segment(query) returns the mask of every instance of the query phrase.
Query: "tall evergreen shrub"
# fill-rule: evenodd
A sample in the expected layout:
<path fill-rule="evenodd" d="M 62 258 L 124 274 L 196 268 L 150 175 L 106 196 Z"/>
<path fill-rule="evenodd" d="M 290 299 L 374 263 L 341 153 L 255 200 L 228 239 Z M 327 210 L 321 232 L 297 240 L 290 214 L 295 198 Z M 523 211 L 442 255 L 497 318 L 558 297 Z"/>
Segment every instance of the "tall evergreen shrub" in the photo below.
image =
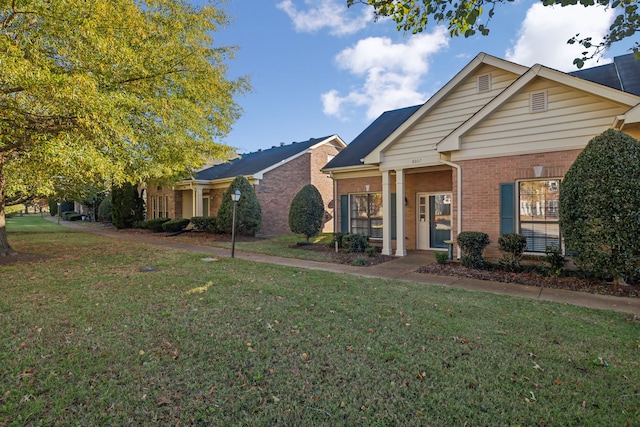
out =
<path fill-rule="evenodd" d="M 307 184 L 293 197 L 289 212 L 289 227 L 293 233 L 303 235 L 308 243 L 310 237 L 318 235 L 322 229 L 324 222 L 324 203 L 321 195 L 317 188 L 311 184 Z"/>
<path fill-rule="evenodd" d="M 131 228 L 135 222 L 144 220 L 144 201 L 140 196 L 136 185 L 130 183 L 126 183 L 121 186 L 116 186 L 112 187 L 111 195 L 112 209 L 112 221 L 115 227 L 119 229 L 127 228 Z"/>
<path fill-rule="evenodd" d="M 238 176 L 232 182 L 224 194 L 216 218 L 216 225 L 220 232 L 231 234 L 232 228 L 233 207 L 234 203 L 231 198 L 231 194 L 237 189 L 242 193 L 240 199 L 237 203 L 236 218 L 236 233 L 240 235 L 253 236 L 261 229 L 262 221 L 261 209 L 253 187 L 244 176 Z"/>
<path fill-rule="evenodd" d="M 629 135 L 610 129 L 591 140 L 577 158 L 566 174 L 560 189 L 560 227 L 567 246 L 574 256 L 574 260 L 579 267 L 595 274 L 602 272 L 610 274 L 617 283 L 624 283 L 626 279 L 640 276 L 640 143 Z"/>

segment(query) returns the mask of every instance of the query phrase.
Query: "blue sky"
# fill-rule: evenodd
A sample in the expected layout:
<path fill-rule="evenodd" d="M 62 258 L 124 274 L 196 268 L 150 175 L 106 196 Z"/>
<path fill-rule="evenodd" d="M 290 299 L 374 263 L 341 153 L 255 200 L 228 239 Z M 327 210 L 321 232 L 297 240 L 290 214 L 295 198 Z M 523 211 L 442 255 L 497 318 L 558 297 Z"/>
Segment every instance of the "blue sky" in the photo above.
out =
<path fill-rule="evenodd" d="M 538 63 L 564 71 L 575 70 L 572 61 L 582 49 L 565 43 L 577 32 L 597 38 L 605 34 L 614 17 L 611 11 L 593 7 L 542 7 L 539 0 L 518 0 L 514 3 L 499 6 L 490 24 L 490 36 L 449 38 L 446 29 L 431 24 L 422 34 L 414 35 L 398 32 L 390 19 L 374 22 L 371 7 L 359 5 L 346 9 L 346 0 L 229 0 L 216 5 L 225 9 L 232 19 L 230 25 L 214 34 L 214 45 L 238 45 L 237 58 L 229 62 L 229 77 L 250 76 L 253 91 L 236 99 L 244 111 L 227 138 L 221 141 L 243 153 L 269 148 L 282 142 L 286 143 L 337 134 L 348 144 L 382 112 L 423 103 L 481 51 L 528 66 Z M 614 56 L 628 53 L 629 42 L 609 51 L 598 62 L 586 66 L 602 65 Z M 194 5 L 203 5 L 208 0 L 191 0 Z"/>

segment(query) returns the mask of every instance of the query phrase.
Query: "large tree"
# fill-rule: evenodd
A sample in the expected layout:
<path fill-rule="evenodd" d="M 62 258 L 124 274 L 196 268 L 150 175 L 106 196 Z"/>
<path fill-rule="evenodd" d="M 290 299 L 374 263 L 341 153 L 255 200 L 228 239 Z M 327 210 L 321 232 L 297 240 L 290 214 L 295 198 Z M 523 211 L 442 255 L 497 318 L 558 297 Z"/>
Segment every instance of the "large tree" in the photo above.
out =
<path fill-rule="evenodd" d="M 499 4 L 515 2 L 517 0 L 347 0 L 347 6 L 351 6 L 358 3 L 371 5 L 374 9 L 376 17 L 389 17 L 395 21 L 399 30 L 408 31 L 415 34 L 423 31 L 430 22 L 447 25 L 451 36 L 463 35 L 469 37 L 479 33 L 483 35 L 488 35 L 490 31 L 488 24 Z M 611 7 L 616 9 L 618 13 L 606 36 L 601 43 L 594 44 L 591 37 L 578 35 L 569 40 L 568 43 L 580 43 L 585 49 L 581 57 L 574 60 L 574 64 L 581 68 L 586 60 L 598 55 L 613 44 L 626 38 L 631 37 L 640 29 L 640 17 L 637 0 L 539 0 L 546 6 L 558 5 L 562 6 L 575 5 L 579 4 L 586 7 L 595 6 Z M 640 58 L 640 43 L 636 41 L 632 48 L 636 55 Z"/>
<path fill-rule="evenodd" d="M 185 0 L 0 0 L 0 175 L 0 254 L 12 254 L 5 230 L 4 205 L 35 195 L 53 195 L 62 178 L 67 187 L 77 188 L 89 182 L 105 185 L 184 177 L 208 159 L 226 157 L 230 149 L 216 142 L 227 133 L 241 111 L 233 98 L 250 90 L 247 78 L 228 79 L 226 61 L 234 57 L 235 47 L 214 45 L 213 33 L 228 22 L 225 11 L 211 6 L 195 7 Z"/>

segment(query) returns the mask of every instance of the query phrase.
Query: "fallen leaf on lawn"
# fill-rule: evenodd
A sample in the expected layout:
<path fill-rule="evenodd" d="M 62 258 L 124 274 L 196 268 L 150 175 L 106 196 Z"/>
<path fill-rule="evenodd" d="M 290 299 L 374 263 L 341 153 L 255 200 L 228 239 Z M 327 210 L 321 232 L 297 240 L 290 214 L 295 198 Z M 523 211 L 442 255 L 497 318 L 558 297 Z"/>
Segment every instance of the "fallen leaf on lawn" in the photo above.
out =
<path fill-rule="evenodd" d="M 171 399 L 168 397 L 160 397 L 157 402 L 156 401 L 157 406 L 161 406 L 170 404 L 171 403 Z"/>
<path fill-rule="evenodd" d="M 140 355 L 144 355 L 145 354 L 144 350 L 140 349 L 138 354 Z"/>
<path fill-rule="evenodd" d="M 544 371 L 544 369 L 540 367 L 537 363 L 534 363 L 534 364 L 533 368 L 536 369 L 540 369 L 538 370 Z"/>
<path fill-rule="evenodd" d="M 582 406 L 583 409 L 586 408 L 586 401 L 583 401 L 581 406 Z"/>

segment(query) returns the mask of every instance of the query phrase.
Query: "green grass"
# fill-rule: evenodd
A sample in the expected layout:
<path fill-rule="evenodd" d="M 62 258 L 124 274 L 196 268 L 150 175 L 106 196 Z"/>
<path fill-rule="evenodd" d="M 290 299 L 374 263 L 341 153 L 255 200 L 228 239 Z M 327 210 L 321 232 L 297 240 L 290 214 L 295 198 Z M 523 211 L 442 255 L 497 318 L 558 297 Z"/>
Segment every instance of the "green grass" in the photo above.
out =
<path fill-rule="evenodd" d="M 304 242 L 305 238 L 295 235 L 287 235 L 260 239 L 249 242 L 236 241 L 236 250 L 246 252 L 264 254 L 282 257 L 324 262 L 335 262 L 333 258 L 326 253 L 309 250 L 301 250 L 295 247 L 298 242 Z M 329 245 L 333 238 L 332 233 L 324 233 L 309 240 L 310 243 L 323 244 Z M 231 249 L 231 243 L 210 239 L 205 244 L 209 246 Z M 186 236 L 178 236 L 173 239 L 190 244 L 191 240 Z"/>
<path fill-rule="evenodd" d="M 54 224 L 55 231 L 46 233 L 10 232 L 10 242 L 18 252 L 42 252 L 54 257 L 35 264 L 0 266 L 0 425 L 213 425 L 228 426 L 287 425 L 439 426 L 448 425 L 488 426 L 503 425 L 640 425 L 640 327 L 628 315 L 436 286 L 373 279 L 254 263 L 228 258 L 206 263 L 202 254 L 182 252 L 69 231 Z M 22 229 L 18 217 L 9 230 Z M 143 271 L 151 265 L 158 271 Z"/>

